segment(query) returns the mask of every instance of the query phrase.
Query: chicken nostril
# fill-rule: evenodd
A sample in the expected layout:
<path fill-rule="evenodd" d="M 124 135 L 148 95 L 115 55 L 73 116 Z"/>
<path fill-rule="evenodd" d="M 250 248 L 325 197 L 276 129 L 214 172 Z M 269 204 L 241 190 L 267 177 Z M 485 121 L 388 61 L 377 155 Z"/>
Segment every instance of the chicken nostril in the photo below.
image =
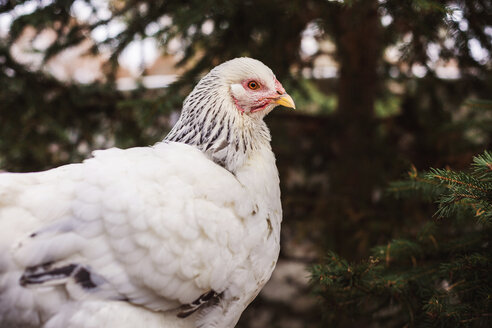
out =
<path fill-rule="evenodd" d="M 277 94 L 282 95 L 283 93 L 281 91 L 277 90 Z"/>

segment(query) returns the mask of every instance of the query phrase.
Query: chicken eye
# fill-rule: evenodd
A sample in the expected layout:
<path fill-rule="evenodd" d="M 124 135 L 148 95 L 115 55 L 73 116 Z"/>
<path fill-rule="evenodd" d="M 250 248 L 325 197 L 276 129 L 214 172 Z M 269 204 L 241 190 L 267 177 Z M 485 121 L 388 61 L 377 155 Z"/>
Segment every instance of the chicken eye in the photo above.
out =
<path fill-rule="evenodd" d="M 251 81 L 248 83 L 248 87 L 252 90 L 256 90 L 260 87 L 259 83 L 258 83 L 255 81 Z"/>

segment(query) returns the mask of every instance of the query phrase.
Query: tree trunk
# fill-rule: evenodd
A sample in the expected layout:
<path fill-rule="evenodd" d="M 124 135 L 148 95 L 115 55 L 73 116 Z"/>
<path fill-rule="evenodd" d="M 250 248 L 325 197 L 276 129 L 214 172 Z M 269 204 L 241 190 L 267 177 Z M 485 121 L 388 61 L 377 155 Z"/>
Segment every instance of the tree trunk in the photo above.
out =
<path fill-rule="evenodd" d="M 382 52 L 382 30 L 378 14 L 378 0 L 355 1 L 350 5 L 342 6 L 333 25 L 334 29 L 338 60 L 340 64 L 338 88 L 338 108 L 336 119 L 340 130 L 338 134 L 336 168 L 333 178 L 333 191 L 349 202 L 345 207 L 356 213 L 360 209 L 365 208 L 371 200 L 376 185 L 381 176 L 374 172 L 381 172 L 380 164 L 373 161 L 377 158 L 374 152 L 377 139 L 374 108 L 379 82 L 378 66 Z"/>

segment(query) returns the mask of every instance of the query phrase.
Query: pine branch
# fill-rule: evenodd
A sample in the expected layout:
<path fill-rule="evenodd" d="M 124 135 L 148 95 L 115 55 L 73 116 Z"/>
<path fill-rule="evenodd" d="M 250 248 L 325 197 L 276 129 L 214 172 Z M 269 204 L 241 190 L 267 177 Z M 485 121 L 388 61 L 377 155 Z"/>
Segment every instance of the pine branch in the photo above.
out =
<path fill-rule="evenodd" d="M 390 326 L 490 326 L 492 307 L 490 300 L 492 293 L 492 243 L 490 237 L 492 233 L 492 202 L 489 197 L 492 187 L 483 173 L 489 171 L 490 151 L 474 158 L 473 170 L 459 171 L 432 169 L 427 173 L 420 174 L 413 167 L 407 180 L 391 184 L 390 190 L 399 196 L 422 193 L 438 202 L 439 208 L 436 214 L 447 218 L 446 222 L 431 221 L 424 225 L 415 237 L 395 239 L 388 243 L 373 248 L 371 259 L 357 263 L 350 263 L 333 252 L 323 262 L 312 269 L 314 284 L 319 287 L 316 291 L 328 305 L 351 318 L 371 318 L 369 322 L 376 320 L 381 324 L 388 325 L 386 320 L 390 320 Z"/>
<path fill-rule="evenodd" d="M 484 154 L 479 155 L 474 157 L 472 167 L 474 174 L 481 180 L 489 183 L 492 182 L 492 152 L 486 151 L 485 150 Z"/>

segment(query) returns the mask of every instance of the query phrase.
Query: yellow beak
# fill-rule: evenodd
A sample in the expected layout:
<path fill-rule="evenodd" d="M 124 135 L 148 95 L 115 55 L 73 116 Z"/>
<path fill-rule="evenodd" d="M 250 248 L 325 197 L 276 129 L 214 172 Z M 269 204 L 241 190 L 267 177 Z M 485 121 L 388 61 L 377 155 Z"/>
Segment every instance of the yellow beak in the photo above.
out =
<path fill-rule="evenodd" d="M 286 93 L 275 99 L 275 100 L 273 103 L 286 107 L 296 109 L 295 104 L 291 96 Z"/>

